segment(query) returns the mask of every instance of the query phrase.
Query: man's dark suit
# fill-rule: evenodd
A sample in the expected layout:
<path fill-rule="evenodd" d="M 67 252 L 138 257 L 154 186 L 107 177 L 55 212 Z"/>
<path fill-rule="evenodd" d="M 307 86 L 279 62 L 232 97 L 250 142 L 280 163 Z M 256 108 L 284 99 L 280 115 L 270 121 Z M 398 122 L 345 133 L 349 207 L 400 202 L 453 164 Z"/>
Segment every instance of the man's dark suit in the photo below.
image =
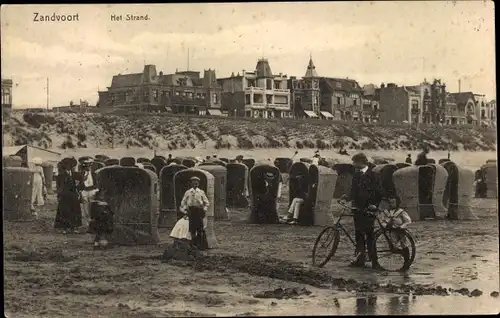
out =
<path fill-rule="evenodd" d="M 349 199 L 353 207 L 357 209 L 354 213 L 355 236 L 356 244 L 356 253 L 360 253 L 360 257 L 357 259 L 357 263 L 364 264 L 365 256 L 365 246 L 368 246 L 370 255 L 373 259 L 371 248 L 373 242 L 374 226 L 375 217 L 366 215 L 365 212 L 369 205 L 379 205 L 382 198 L 382 190 L 378 178 L 372 170 L 368 169 L 366 172 L 358 171 L 354 174 Z"/>

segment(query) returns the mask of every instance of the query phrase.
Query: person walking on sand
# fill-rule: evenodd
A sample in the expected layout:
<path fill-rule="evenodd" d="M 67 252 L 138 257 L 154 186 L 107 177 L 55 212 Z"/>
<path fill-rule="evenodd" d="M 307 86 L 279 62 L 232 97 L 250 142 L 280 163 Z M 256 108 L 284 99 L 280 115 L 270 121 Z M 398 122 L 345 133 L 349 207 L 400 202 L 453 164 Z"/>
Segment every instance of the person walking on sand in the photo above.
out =
<path fill-rule="evenodd" d="M 45 200 L 47 195 L 47 191 L 46 187 L 45 178 L 42 166 L 42 159 L 38 157 L 34 157 L 32 161 L 34 165 L 34 170 L 35 170 L 33 182 L 33 188 L 31 204 L 31 211 L 34 218 L 38 218 L 38 214 L 35 208 L 35 205 L 39 206 L 43 206 L 45 204 Z"/>
<path fill-rule="evenodd" d="M 77 164 L 76 158 L 64 158 L 58 166 L 59 166 L 61 170 L 56 178 L 57 188 L 57 197 L 58 201 L 57 212 L 54 225 L 54 228 L 58 229 L 62 229 L 64 234 L 70 231 L 77 232 L 77 228 L 82 225 L 82 218 L 79 194 L 76 183 L 75 172 L 74 170 Z"/>
<path fill-rule="evenodd" d="M 204 219 L 210 203 L 204 191 L 199 188 L 200 178 L 194 176 L 190 179 L 192 187 L 186 191 L 181 202 L 180 211 L 186 215 L 187 215 L 189 222 L 189 230 L 191 234 L 192 244 L 194 246 L 200 250 L 204 250 L 209 248 L 204 227 Z"/>
<path fill-rule="evenodd" d="M 95 172 L 91 172 L 91 167 L 94 160 L 90 157 L 83 157 L 81 160 L 81 171 L 79 175 L 80 179 L 79 186 L 79 190 L 81 193 L 81 200 L 82 222 L 84 227 L 88 228 L 89 223 L 91 218 L 90 215 L 91 201 L 93 200 L 94 196 L 97 191 L 96 176 Z"/>

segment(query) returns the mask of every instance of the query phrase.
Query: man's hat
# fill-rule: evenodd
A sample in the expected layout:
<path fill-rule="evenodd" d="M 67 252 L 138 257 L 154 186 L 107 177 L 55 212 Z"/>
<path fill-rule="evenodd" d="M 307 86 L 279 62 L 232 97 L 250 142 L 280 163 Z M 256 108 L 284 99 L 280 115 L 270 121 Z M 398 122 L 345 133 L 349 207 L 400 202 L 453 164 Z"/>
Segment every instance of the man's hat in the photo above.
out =
<path fill-rule="evenodd" d="M 238 155 L 237 154 L 236 159 L 240 159 L 240 160 L 244 158 L 244 156 L 242 155 Z"/>
<path fill-rule="evenodd" d="M 88 156 L 84 156 L 84 157 L 79 158 L 79 163 L 82 164 L 91 164 L 93 162 L 93 158 Z"/>
<path fill-rule="evenodd" d="M 357 153 L 352 157 L 352 161 L 354 162 L 358 162 L 366 164 L 368 163 L 368 159 L 366 155 L 363 153 Z"/>
<path fill-rule="evenodd" d="M 199 182 L 200 180 L 201 179 L 195 176 L 194 176 L 190 178 L 191 181 L 195 181 L 195 180 Z"/>
<path fill-rule="evenodd" d="M 78 164 L 76 159 L 71 157 L 67 157 L 63 159 L 62 159 L 60 163 L 62 167 L 67 168 L 65 169 L 70 169 L 76 167 L 77 165 Z"/>

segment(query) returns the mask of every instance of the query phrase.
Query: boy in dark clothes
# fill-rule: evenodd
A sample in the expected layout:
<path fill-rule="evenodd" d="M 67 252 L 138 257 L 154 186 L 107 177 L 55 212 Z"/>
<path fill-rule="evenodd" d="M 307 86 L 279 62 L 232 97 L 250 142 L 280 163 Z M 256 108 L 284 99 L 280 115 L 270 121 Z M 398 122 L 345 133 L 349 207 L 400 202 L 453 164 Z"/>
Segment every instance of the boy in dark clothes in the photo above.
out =
<path fill-rule="evenodd" d="M 92 201 L 91 205 L 90 214 L 91 220 L 89 225 L 89 229 L 91 233 L 95 233 L 94 248 L 104 248 L 108 247 L 108 242 L 106 238 L 113 232 L 113 217 L 114 215 L 109 205 L 104 199 L 104 193 L 100 191 L 96 193 L 94 201 Z"/>

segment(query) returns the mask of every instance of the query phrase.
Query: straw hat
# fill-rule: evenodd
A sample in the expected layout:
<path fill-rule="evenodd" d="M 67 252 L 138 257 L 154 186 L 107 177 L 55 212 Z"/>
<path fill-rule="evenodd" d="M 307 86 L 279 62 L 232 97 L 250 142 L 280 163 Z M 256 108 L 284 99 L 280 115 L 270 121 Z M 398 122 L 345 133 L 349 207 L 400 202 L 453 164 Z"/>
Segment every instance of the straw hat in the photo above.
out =
<path fill-rule="evenodd" d="M 36 157 L 32 159 L 33 164 L 36 165 L 42 165 L 43 160 L 41 158 L 37 157 Z"/>

